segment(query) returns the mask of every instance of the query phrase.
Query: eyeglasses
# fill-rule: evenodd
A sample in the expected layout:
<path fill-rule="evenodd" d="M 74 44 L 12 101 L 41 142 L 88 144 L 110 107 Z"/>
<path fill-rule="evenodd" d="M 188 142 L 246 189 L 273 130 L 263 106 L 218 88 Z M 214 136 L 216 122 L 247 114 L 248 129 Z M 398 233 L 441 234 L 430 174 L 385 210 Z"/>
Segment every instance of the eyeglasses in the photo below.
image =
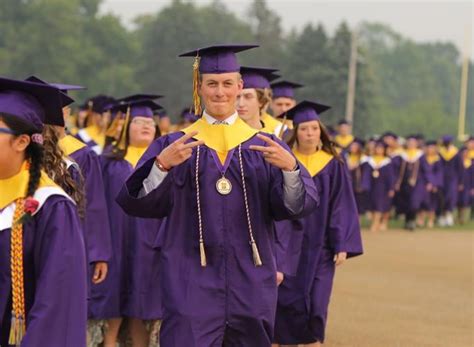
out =
<path fill-rule="evenodd" d="M 15 132 L 12 130 L 8 128 L 0 128 L 0 133 L 15 135 Z"/>
<path fill-rule="evenodd" d="M 137 125 L 144 126 L 155 127 L 156 125 L 155 121 L 150 119 L 144 120 L 146 119 L 133 119 L 132 122 L 133 123 Z"/>

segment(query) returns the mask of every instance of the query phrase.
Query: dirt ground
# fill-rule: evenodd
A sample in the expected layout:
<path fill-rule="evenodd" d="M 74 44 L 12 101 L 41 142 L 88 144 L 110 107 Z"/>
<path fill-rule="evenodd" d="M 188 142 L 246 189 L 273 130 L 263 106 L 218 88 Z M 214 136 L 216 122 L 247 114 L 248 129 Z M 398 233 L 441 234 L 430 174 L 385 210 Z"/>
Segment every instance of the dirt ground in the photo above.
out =
<path fill-rule="evenodd" d="M 397 230 L 390 230 L 379 234 L 363 233 L 365 251 L 365 255 L 350 260 L 337 270 L 334 289 L 329 311 L 329 317 L 325 347 L 409 347 L 442 346 L 465 347 L 474 346 L 474 232 L 464 231 L 420 231 L 413 233 Z"/>

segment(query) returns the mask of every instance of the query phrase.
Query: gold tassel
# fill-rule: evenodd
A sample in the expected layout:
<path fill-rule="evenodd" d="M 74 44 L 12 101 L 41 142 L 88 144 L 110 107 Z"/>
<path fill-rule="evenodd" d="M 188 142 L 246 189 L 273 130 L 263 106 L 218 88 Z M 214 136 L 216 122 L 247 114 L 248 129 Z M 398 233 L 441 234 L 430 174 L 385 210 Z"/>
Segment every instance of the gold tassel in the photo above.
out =
<path fill-rule="evenodd" d="M 204 242 L 205 241 L 201 240 L 199 241 L 200 245 L 200 253 L 201 265 L 202 267 L 206 267 L 207 265 L 207 260 L 205 251 Z"/>
<path fill-rule="evenodd" d="M 123 124 L 123 125 L 120 137 L 119 138 L 117 141 L 117 148 L 121 150 L 125 150 L 126 148 L 126 144 L 127 130 L 130 118 L 130 107 L 128 107 L 127 110 L 125 120 Z"/>
<path fill-rule="evenodd" d="M 195 58 L 193 65 L 193 95 L 194 113 L 197 115 L 201 115 L 201 102 L 200 97 L 198 91 L 198 89 L 200 81 L 199 82 L 200 76 L 199 72 L 200 58 L 198 54 Z"/>
<path fill-rule="evenodd" d="M 281 128 L 279 132 L 278 138 L 281 139 L 282 139 L 284 132 L 287 118 L 287 114 L 285 112 L 285 115 L 283 119 Z"/>
<path fill-rule="evenodd" d="M 115 138 L 117 134 L 117 130 L 119 125 L 120 120 L 122 119 L 122 115 L 118 113 L 110 125 L 107 129 L 105 134 L 107 137 L 111 137 Z"/>
<path fill-rule="evenodd" d="M 257 246 L 257 245 L 254 239 L 253 241 L 252 239 L 251 244 L 252 250 L 254 263 L 256 267 L 262 266 L 263 263 L 262 263 Z"/>

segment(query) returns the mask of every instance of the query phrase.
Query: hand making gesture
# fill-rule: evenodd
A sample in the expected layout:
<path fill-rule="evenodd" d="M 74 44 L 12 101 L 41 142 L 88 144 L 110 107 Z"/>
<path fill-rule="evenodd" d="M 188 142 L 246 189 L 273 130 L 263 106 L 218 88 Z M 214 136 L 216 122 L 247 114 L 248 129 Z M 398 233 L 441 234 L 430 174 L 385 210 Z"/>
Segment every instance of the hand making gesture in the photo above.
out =
<path fill-rule="evenodd" d="M 174 167 L 181 164 L 187 160 L 191 157 L 193 148 L 204 144 L 204 141 L 195 141 L 187 143 L 185 142 L 193 137 L 199 133 L 197 131 L 193 131 L 192 133 L 186 134 L 169 145 L 156 157 L 156 162 L 159 164 L 157 165 L 162 167 L 166 170 L 169 170 Z"/>
<path fill-rule="evenodd" d="M 294 171 L 297 165 L 296 159 L 293 156 L 293 155 L 278 143 L 270 138 L 261 134 L 257 134 L 257 137 L 267 143 L 267 146 L 251 145 L 250 149 L 258 151 L 262 153 L 266 161 L 271 164 L 285 171 Z"/>

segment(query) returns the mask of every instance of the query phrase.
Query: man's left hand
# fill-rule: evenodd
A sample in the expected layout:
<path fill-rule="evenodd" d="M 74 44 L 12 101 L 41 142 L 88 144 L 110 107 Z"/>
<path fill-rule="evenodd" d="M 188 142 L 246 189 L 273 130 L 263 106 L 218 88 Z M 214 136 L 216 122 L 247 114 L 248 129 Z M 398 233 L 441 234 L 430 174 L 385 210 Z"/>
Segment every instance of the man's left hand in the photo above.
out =
<path fill-rule="evenodd" d="M 251 145 L 249 149 L 258 151 L 262 153 L 266 161 L 272 165 L 277 167 L 285 171 L 293 171 L 296 167 L 297 162 L 293 155 L 278 143 L 270 138 L 261 134 L 257 134 L 257 137 L 267 143 L 268 146 Z"/>

